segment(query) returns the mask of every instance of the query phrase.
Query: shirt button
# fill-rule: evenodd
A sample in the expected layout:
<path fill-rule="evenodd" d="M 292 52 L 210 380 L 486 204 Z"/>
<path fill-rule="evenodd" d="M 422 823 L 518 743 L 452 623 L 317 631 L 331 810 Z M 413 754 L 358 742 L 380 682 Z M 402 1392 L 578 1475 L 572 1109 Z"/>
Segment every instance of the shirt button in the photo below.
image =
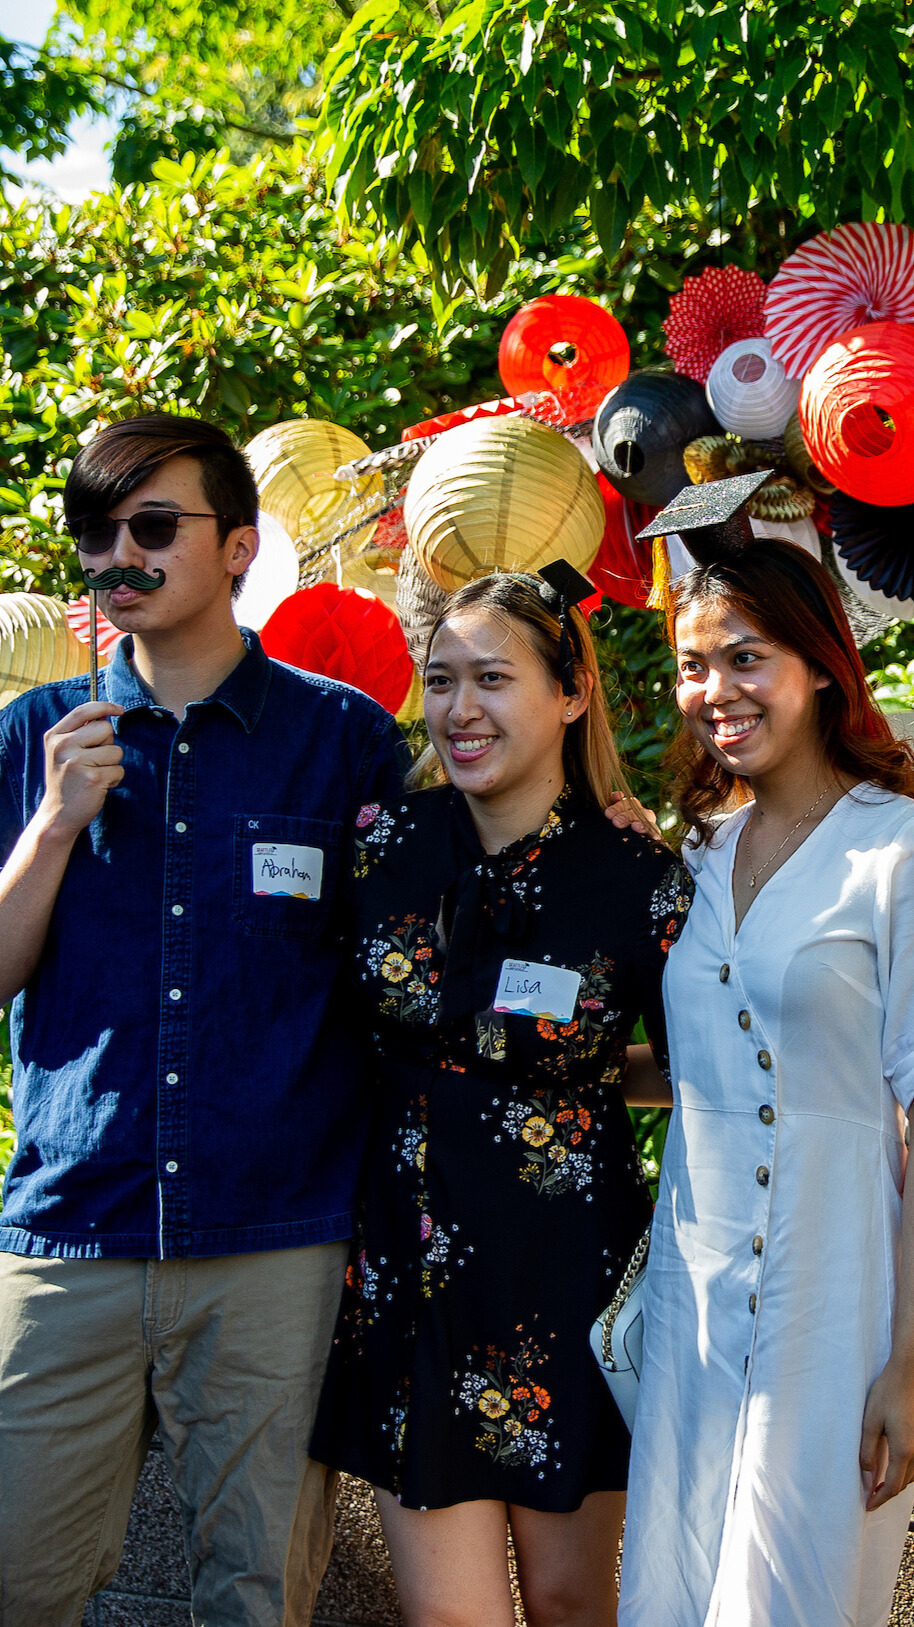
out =
<path fill-rule="evenodd" d="M 763 1250 L 764 1243 L 761 1235 L 756 1235 L 752 1241 L 752 1249 L 753 1253 L 756 1257 L 760 1256 Z"/>
<path fill-rule="evenodd" d="M 759 1117 L 763 1124 L 769 1125 L 774 1121 L 775 1115 L 773 1108 L 769 1104 L 764 1104 L 758 1109 Z"/>
<path fill-rule="evenodd" d="M 169 997 L 172 1001 L 177 1002 L 181 1000 L 182 996 L 182 990 L 174 988 L 169 991 Z"/>
<path fill-rule="evenodd" d="M 751 1314 L 755 1314 L 757 1306 L 757 1295 L 753 1292 L 749 1297 L 749 1309 Z"/>
<path fill-rule="evenodd" d="M 165 1167 L 167 1173 L 172 1174 L 177 1173 L 179 1166 L 175 1160 L 168 1160 Z"/>
<path fill-rule="evenodd" d="M 173 1085 L 177 1083 L 179 1078 L 178 1072 L 171 1071 L 166 1074 L 166 1082 Z"/>
<path fill-rule="evenodd" d="M 177 833 L 185 833 L 187 828 L 185 821 L 176 821 L 174 828 Z"/>
<path fill-rule="evenodd" d="M 772 1065 L 772 1060 L 770 1054 L 765 1049 L 758 1051 L 757 1058 L 758 1064 L 762 1069 L 766 1071 L 770 1069 Z"/>
<path fill-rule="evenodd" d="M 751 1018 L 750 1013 L 746 1010 L 741 1010 L 738 1015 L 738 1020 L 740 1028 L 745 1031 L 749 1029 L 751 1025 Z"/>
<path fill-rule="evenodd" d="M 721 965 L 719 972 L 719 979 L 722 984 L 724 984 L 729 980 L 730 970 L 729 964 L 725 963 Z"/>
<path fill-rule="evenodd" d="M 182 754 L 187 754 L 190 750 L 190 745 L 186 742 L 181 742 L 178 747 L 178 751 Z"/>
<path fill-rule="evenodd" d="M 758 1184 L 764 1187 L 768 1185 L 770 1177 L 770 1172 L 767 1166 L 759 1166 L 756 1171 L 756 1179 Z"/>
<path fill-rule="evenodd" d="M 181 916 L 184 912 L 183 906 L 179 904 L 174 904 L 172 907 L 172 913 L 176 916 Z"/>

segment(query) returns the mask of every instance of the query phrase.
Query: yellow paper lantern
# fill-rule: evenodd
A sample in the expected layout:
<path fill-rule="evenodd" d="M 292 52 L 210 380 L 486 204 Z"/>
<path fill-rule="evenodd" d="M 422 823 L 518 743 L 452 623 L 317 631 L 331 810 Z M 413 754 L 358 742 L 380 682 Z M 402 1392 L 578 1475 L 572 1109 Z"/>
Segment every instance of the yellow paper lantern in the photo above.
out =
<path fill-rule="evenodd" d="M 373 593 L 391 607 L 395 608 L 400 551 L 370 548 L 343 562 L 341 570 L 341 586 L 346 587 L 357 587 Z"/>
<path fill-rule="evenodd" d="M 421 674 L 417 669 L 413 675 L 410 687 L 405 700 L 396 713 L 396 721 L 402 725 L 414 722 L 423 716 L 424 706 L 424 682 Z"/>
<path fill-rule="evenodd" d="M 0 595 L 0 708 L 40 684 L 62 680 L 87 671 L 89 666 L 89 650 L 75 635 L 68 624 L 65 607 L 62 602 L 38 594 L 15 593 Z"/>
<path fill-rule="evenodd" d="M 449 593 L 467 581 L 498 571 L 533 571 L 560 556 L 584 573 L 597 554 L 605 527 L 604 507 L 596 479 L 580 451 L 561 434 L 535 420 L 517 416 L 475 420 L 442 434 L 421 457 L 410 479 L 404 506 L 405 527 L 417 557 L 433 580 Z"/>
<path fill-rule="evenodd" d="M 368 545 L 378 522 L 369 516 L 383 504 L 383 478 L 377 471 L 337 481 L 336 470 L 370 455 L 370 447 L 351 431 L 323 420 L 305 418 L 282 421 L 259 433 L 245 450 L 258 488 L 260 507 L 279 522 L 295 541 L 302 559 L 346 537 L 346 546 L 354 550 Z"/>

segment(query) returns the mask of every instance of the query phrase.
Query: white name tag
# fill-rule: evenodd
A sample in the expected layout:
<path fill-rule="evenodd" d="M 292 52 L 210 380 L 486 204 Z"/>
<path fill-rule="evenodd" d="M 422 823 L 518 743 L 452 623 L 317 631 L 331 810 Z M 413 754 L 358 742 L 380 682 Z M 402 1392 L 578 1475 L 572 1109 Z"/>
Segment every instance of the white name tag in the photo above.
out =
<path fill-rule="evenodd" d="M 502 966 L 494 1003 L 495 1012 L 530 1016 L 566 1022 L 571 1020 L 581 981 L 581 974 L 564 968 L 518 960 L 505 960 Z"/>
<path fill-rule="evenodd" d="M 284 896 L 312 900 L 320 899 L 323 862 L 323 850 L 304 846 L 263 842 L 254 844 L 252 851 L 252 888 L 256 896 Z"/>

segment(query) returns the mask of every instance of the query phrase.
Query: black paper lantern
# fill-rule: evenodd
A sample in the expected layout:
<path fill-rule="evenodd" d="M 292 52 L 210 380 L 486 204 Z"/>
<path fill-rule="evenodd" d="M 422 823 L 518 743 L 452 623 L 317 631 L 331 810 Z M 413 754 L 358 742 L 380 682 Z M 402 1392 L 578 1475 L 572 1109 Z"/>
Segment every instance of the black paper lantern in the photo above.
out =
<path fill-rule="evenodd" d="M 869 505 L 841 492 L 836 492 L 829 504 L 834 546 L 857 577 L 889 599 L 914 600 L 914 504 L 891 507 Z"/>
<path fill-rule="evenodd" d="M 634 373 L 603 401 L 594 423 L 593 448 L 599 466 L 616 489 L 632 501 L 664 506 L 690 481 L 683 460 L 683 448 L 698 437 L 721 431 L 699 383 L 684 376 L 656 371 L 643 371 Z"/>

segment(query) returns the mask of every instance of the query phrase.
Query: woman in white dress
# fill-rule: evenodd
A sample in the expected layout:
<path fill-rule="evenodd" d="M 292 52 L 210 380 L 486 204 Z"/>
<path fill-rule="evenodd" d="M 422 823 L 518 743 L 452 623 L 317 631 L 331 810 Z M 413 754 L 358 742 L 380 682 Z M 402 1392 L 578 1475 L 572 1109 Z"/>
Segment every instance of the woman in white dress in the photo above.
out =
<path fill-rule="evenodd" d="M 645 1308 L 645 1355 L 632 1455 L 619 1627 L 885 1627 L 911 1509 L 914 1472 L 914 1179 L 904 1202 L 905 1121 L 914 1089 L 914 760 L 874 707 L 836 590 L 819 564 L 790 544 L 762 539 L 739 556 L 692 571 L 674 591 L 670 627 L 677 658 L 677 700 L 686 725 L 679 747 L 679 807 L 694 833 L 690 862 L 698 887 L 686 928 L 670 955 L 664 988 L 671 1051 L 674 1103 L 653 1227 Z"/>

